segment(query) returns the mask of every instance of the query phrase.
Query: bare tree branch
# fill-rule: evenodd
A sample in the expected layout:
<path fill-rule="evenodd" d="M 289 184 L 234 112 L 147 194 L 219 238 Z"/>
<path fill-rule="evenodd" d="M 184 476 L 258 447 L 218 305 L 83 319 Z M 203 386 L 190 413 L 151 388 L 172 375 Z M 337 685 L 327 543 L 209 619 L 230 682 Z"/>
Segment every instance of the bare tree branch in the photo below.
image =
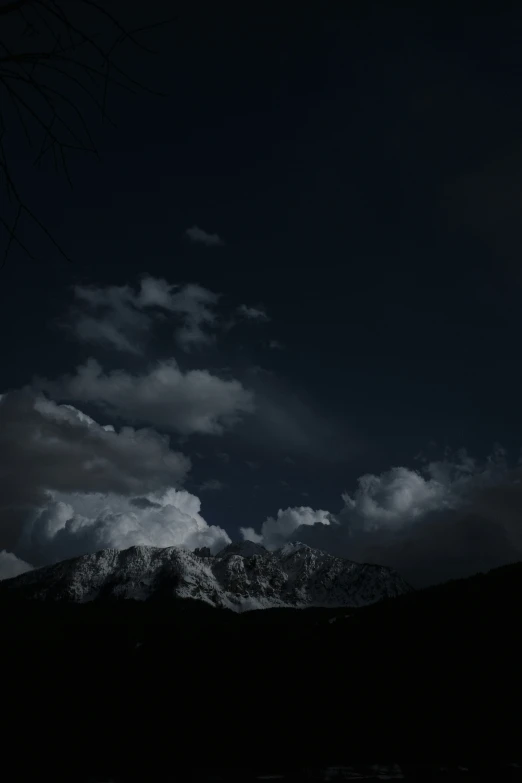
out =
<path fill-rule="evenodd" d="M 19 204 L 14 224 L 12 228 L 1 218 L 0 219 L 2 223 L 7 230 L 9 235 L 9 239 L 5 250 L 4 255 L 2 262 L 0 266 L 0 271 L 5 267 L 9 253 L 10 248 L 13 241 L 14 240 L 18 241 L 16 237 L 16 232 L 18 225 L 19 219 L 22 213 L 22 206 Z"/>
<path fill-rule="evenodd" d="M 23 6 L 27 5 L 33 0 L 15 0 L 17 1 L 0 6 L 0 15 L 6 15 L 18 11 L 23 8 Z"/>
<path fill-rule="evenodd" d="M 24 215 L 37 225 L 64 259 L 72 260 L 26 201 L 15 182 L 15 165 L 10 165 L 9 150 L 12 137 L 19 143 L 20 135 L 15 129 L 19 122 L 28 147 L 32 148 L 36 135 L 38 153 L 32 163 L 39 168 L 43 158 L 51 154 L 56 172 L 61 172 L 72 187 L 69 153 L 85 152 L 100 157 L 91 130 L 92 126 L 83 104 L 88 99 L 100 113 L 101 119 L 114 123 L 107 115 L 109 85 L 134 93 L 144 92 L 164 98 L 165 94 L 142 83 L 116 61 L 115 52 L 125 41 L 143 52 L 154 53 L 136 37 L 143 32 L 170 23 L 174 19 L 143 25 L 132 31 L 105 6 L 105 0 L 18 0 L 0 5 L 0 107 L 0 183 L 6 191 L 13 214 L 3 213 L 0 219 L 0 230 L 6 233 L 7 241 L 0 268 L 4 267 L 15 243 L 30 257 L 35 256 L 19 235 Z"/>

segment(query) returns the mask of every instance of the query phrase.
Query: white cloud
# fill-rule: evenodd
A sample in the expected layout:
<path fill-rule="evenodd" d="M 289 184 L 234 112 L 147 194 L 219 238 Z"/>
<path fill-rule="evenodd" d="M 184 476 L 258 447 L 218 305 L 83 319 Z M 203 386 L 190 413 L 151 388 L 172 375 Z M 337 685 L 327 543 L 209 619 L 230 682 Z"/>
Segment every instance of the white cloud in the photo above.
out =
<path fill-rule="evenodd" d="M 53 397 L 94 404 L 115 415 L 131 421 L 145 423 L 184 435 L 195 433 L 219 435 L 239 421 L 243 415 L 253 412 L 255 407 L 252 393 L 244 388 L 239 381 L 222 379 L 205 370 L 193 370 L 183 373 L 174 359 L 159 362 L 148 372 L 136 376 L 119 369 L 105 374 L 98 362 L 91 358 L 86 364 L 78 368 L 75 375 L 65 376 L 55 382 L 37 380 L 39 387 L 51 393 Z"/>
<path fill-rule="evenodd" d="M 73 290 L 77 303 L 71 310 L 67 325 L 77 339 L 83 342 L 98 344 L 118 350 L 138 354 L 143 348 L 144 337 L 151 327 L 151 319 L 149 315 L 142 312 L 137 304 L 135 292 L 127 285 L 102 287 L 77 285 Z"/>
<path fill-rule="evenodd" d="M 72 406 L 60 405 L 27 389 L 4 394 L 0 402 L 0 452 L 2 456 L 0 471 L 0 546 L 19 555 L 16 544 L 27 521 L 40 509 L 47 506 L 52 493 L 108 493 L 126 496 L 164 490 L 182 484 L 190 467 L 190 460 L 182 454 L 171 450 L 168 438 L 150 429 L 136 429 L 126 426 L 117 431 L 109 425 L 102 426 Z"/>
<path fill-rule="evenodd" d="M 263 523 L 260 533 L 250 528 L 242 531 L 244 536 L 273 548 L 287 540 L 298 540 L 359 562 L 372 562 L 394 567 L 417 587 L 467 575 L 522 558 L 522 474 L 519 468 L 509 471 L 503 450 L 498 447 L 490 457 L 480 464 L 463 450 L 453 457 L 430 462 L 421 472 L 397 466 L 379 475 L 367 474 L 360 478 L 355 492 L 343 494 L 344 506 L 336 515 L 309 509 L 307 518 L 300 524 L 301 509 L 288 509 Z"/>
<path fill-rule="evenodd" d="M 214 335 L 208 330 L 217 324 L 217 317 L 214 309 L 219 299 L 220 295 L 194 283 L 187 284 L 181 287 L 169 284 L 164 280 L 148 277 L 142 279 L 140 291 L 137 299 L 139 306 L 144 307 L 156 306 L 181 318 L 183 324 L 176 330 L 176 338 L 181 347 L 188 350 L 195 345 L 211 343 L 214 339 Z"/>
<path fill-rule="evenodd" d="M 42 395 L 38 395 L 29 390 L 6 393 L 0 403 L 0 448 L 3 464 L 0 476 L 4 483 L 3 494 L 10 488 L 7 480 L 38 485 L 43 488 L 55 488 L 64 491 L 115 491 L 133 493 L 148 491 L 183 481 L 190 467 L 190 460 L 183 454 L 171 450 L 168 438 L 150 429 L 135 429 L 124 425 L 117 433 L 111 425 L 103 426 L 72 406 L 58 404 Z"/>
<path fill-rule="evenodd" d="M 100 344 L 120 351 L 132 353 L 143 353 L 147 340 L 155 323 L 163 323 L 167 317 L 171 317 L 176 341 L 183 350 L 191 350 L 194 346 L 212 343 L 215 337 L 211 330 L 217 326 L 217 319 L 214 309 L 220 295 L 193 283 L 181 286 L 172 284 L 163 279 L 146 276 L 141 279 L 137 292 L 128 285 L 103 287 L 89 286 L 74 286 L 76 304 L 71 310 L 67 326 L 79 341 L 95 344 Z"/>
<path fill-rule="evenodd" d="M 345 506 L 338 517 L 349 519 L 351 527 L 371 531 L 386 528 L 392 530 L 402 528 L 432 511 L 441 511 L 459 508 L 480 488 L 496 482 L 505 476 L 507 469 L 504 450 L 498 447 L 482 466 L 471 458 L 465 450 L 461 450 L 451 459 L 430 462 L 421 472 L 403 467 L 395 467 L 377 476 L 373 474 L 366 474 L 358 479 L 358 487 L 352 497 L 347 492 L 342 495 Z"/>
<path fill-rule="evenodd" d="M 391 528 L 400 527 L 431 510 L 450 507 L 458 500 L 451 484 L 432 477 L 425 478 L 417 472 L 403 467 L 396 467 L 378 476 L 371 474 L 364 475 L 358 479 L 358 487 L 352 497 L 348 492 L 342 495 L 345 506 L 342 513 L 366 530 L 373 530 L 385 527 Z"/>
<path fill-rule="evenodd" d="M 200 499 L 186 491 L 170 489 L 133 498 L 112 494 L 52 493 L 47 504 L 41 508 L 27 527 L 19 545 L 22 550 L 41 562 L 53 562 L 86 553 L 106 548 L 124 549 L 134 545 L 165 547 L 177 546 L 192 550 L 200 546 L 208 546 L 213 554 L 231 541 L 228 535 L 222 528 L 208 524 L 200 514 Z"/>
<path fill-rule="evenodd" d="M 214 335 L 207 330 L 216 324 L 216 315 L 212 309 L 217 302 L 219 296 L 195 284 L 186 285 L 178 294 L 173 297 L 172 308 L 174 312 L 181 313 L 184 319 L 183 325 L 177 330 L 176 337 L 179 345 L 185 350 L 190 350 L 193 346 L 209 344 L 215 339 Z"/>
<path fill-rule="evenodd" d="M 163 278 L 154 278 L 150 276 L 145 276 L 140 282 L 140 288 L 138 294 L 133 296 L 131 301 L 138 308 L 157 307 L 170 311 L 173 307 L 173 291 L 177 289 L 177 286 L 170 284 Z"/>
<path fill-rule="evenodd" d="M 186 230 L 186 235 L 195 243 L 202 244 L 208 247 L 223 245 L 224 243 L 220 236 L 215 233 L 213 234 L 209 233 L 194 225 Z"/>
<path fill-rule="evenodd" d="M 60 405 L 27 389 L 5 394 L 0 398 L 0 451 L 2 455 L 0 474 L 0 557 L 0 577 L 6 578 L 36 565 L 40 565 L 108 547 L 123 548 L 135 545 L 198 547 L 209 546 L 214 553 L 231 541 L 228 535 L 222 528 L 208 524 L 201 515 L 199 498 L 176 486 L 185 476 L 190 464 L 186 456 L 170 450 L 168 439 L 151 430 L 135 430 L 127 426 L 117 432 L 111 425 L 101 426 L 89 416 L 69 405 Z"/>
<path fill-rule="evenodd" d="M 276 549 L 284 545 L 291 537 L 296 530 L 302 526 L 312 526 L 317 524 L 330 525 L 332 516 L 326 510 L 314 510 L 309 507 L 297 507 L 295 508 L 279 509 L 276 518 L 270 517 L 264 521 L 259 533 L 250 527 L 241 527 L 240 531 L 244 539 L 260 543 L 270 550 Z"/>
<path fill-rule="evenodd" d="M 246 320 L 250 322 L 265 322 L 270 320 L 263 308 L 242 304 L 233 311 L 241 317 L 221 311 L 218 317 L 217 307 L 222 295 L 195 283 L 173 284 L 164 279 L 147 275 L 142 277 L 136 288 L 129 285 L 115 286 L 78 285 L 73 287 L 75 302 L 69 311 L 68 318 L 62 323 L 79 341 L 133 354 L 143 354 L 156 326 L 171 327 L 177 344 L 184 351 L 213 344 L 218 332 L 222 334 Z M 278 348 L 283 347 L 274 339 L 269 346 Z"/>
<path fill-rule="evenodd" d="M 33 567 L 13 554 L 13 553 L 2 550 L 0 553 L 0 580 L 7 579 L 14 577 L 31 570 Z"/>
<path fill-rule="evenodd" d="M 240 530 L 244 540 L 245 540 L 264 545 L 264 541 L 262 533 L 257 533 L 253 527 L 241 527 Z"/>

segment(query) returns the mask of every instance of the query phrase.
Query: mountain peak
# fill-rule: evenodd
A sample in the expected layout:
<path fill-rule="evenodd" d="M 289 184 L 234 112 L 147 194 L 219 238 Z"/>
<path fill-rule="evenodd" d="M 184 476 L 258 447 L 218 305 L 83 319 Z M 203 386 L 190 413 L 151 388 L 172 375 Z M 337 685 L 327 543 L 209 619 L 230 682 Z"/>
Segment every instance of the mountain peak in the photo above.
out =
<path fill-rule="evenodd" d="M 161 548 L 136 545 L 125 550 L 103 550 L 32 571 L 0 583 L 0 594 L 40 600 L 62 600 L 81 603 L 110 598 L 120 598 L 144 601 L 160 596 L 198 600 L 235 611 L 280 607 L 358 607 L 407 592 L 411 589 L 395 571 L 371 565 L 355 563 L 312 548 L 299 542 L 293 542 L 272 553 L 253 541 L 231 543 L 214 557 L 205 551 L 192 552 L 176 547 Z M 299 552 L 304 556 L 291 557 Z"/>

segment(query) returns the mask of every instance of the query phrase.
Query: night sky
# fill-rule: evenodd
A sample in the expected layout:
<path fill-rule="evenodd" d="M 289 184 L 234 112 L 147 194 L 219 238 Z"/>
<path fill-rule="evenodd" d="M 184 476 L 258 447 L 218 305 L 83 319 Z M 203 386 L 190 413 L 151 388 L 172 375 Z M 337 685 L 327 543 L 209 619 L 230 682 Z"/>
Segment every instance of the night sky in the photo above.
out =
<path fill-rule="evenodd" d="M 110 89 L 107 107 L 118 128 L 100 122 L 94 110 L 90 124 L 103 162 L 81 154 L 72 155 L 73 188 L 48 165 L 35 171 L 33 154 L 11 114 L 10 156 L 19 183 L 33 209 L 73 259 L 68 263 L 29 219 L 23 222 L 23 238 L 37 258 L 32 261 L 14 245 L 0 276 L 0 392 L 0 538 L 5 576 L 28 564 L 38 565 L 106 546 L 154 545 L 219 546 L 246 535 L 274 548 L 292 536 L 348 557 L 393 565 L 415 584 L 427 584 L 522 558 L 522 498 L 518 489 L 522 425 L 520 344 L 522 337 L 522 11 L 464 14 L 425 4 L 422 11 L 398 10 L 395 3 L 323 4 L 300 7 L 203 7 L 179 11 L 174 22 L 142 36 L 159 54 L 123 49 L 123 66 L 168 97 Z M 169 16 L 171 5 L 155 0 L 140 10 L 142 23 Z M 122 20 L 127 20 L 125 3 L 112 3 Z"/>

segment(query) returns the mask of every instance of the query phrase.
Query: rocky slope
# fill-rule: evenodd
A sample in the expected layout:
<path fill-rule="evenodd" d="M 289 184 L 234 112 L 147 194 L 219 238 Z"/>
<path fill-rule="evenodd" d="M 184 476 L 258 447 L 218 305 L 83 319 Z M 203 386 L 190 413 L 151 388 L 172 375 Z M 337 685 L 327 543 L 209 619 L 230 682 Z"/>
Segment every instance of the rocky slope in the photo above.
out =
<path fill-rule="evenodd" d="M 359 607 L 402 594 L 411 589 L 397 573 L 386 567 L 355 563 L 297 543 L 288 544 L 273 553 L 252 542 L 231 544 L 213 557 L 208 550 L 187 551 L 178 547 L 161 548 L 137 546 L 124 550 L 107 549 L 36 570 L 0 583 L 0 594 L 39 599 L 67 600 L 82 603 L 106 597 L 144 600 L 165 597 L 191 598 L 239 612 L 255 609 L 278 607 Z"/>

